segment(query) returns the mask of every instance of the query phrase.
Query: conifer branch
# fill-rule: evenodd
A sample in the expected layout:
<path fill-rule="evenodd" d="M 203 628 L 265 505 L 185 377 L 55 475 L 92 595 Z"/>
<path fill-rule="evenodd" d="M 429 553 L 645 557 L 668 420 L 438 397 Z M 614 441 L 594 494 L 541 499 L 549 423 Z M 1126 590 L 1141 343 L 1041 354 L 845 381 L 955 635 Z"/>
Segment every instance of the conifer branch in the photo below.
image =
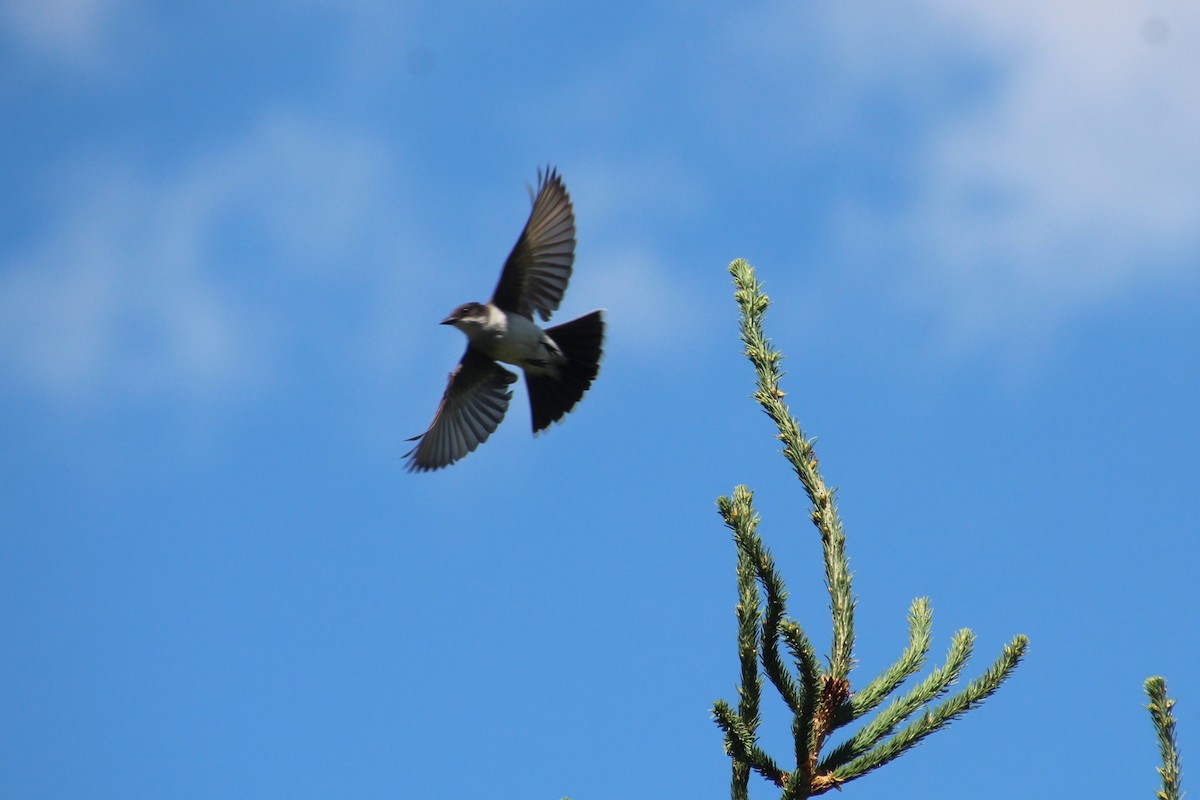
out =
<path fill-rule="evenodd" d="M 974 637 L 970 630 L 959 630 L 953 639 L 945 664 L 931 672 L 927 678 L 902 697 L 895 700 L 875 718 L 849 739 L 833 750 L 822 763 L 823 768 L 833 770 L 868 751 L 902 724 L 919 709 L 946 692 L 951 684 L 958 678 L 973 650 Z"/>
<path fill-rule="evenodd" d="M 781 629 L 781 634 L 793 659 L 801 685 L 801 702 L 793 710 L 796 723 L 801 725 L 801 731 L 811 731 L 821 691 L 821 683 L 824 676 L 815 650 L 804 632 L 794 620 L 786 620 Z"/>
<path fill-rule="evenodd" d="M 873 710 L 879 705 L 902 683 L 921 669 L 925 662 L 931 645 L 932 611 L 927 597 L 914 600 L 908 614 L 910 641 L 898 660 L 883 673 L 856 693 L 850 702 L 851 717 L 845 721 L 857 718 Z"/>
<path fill-rule="evenodd" d="M 768 612 L 763 621 L 762 654 L 763 670 L 793 714 L 799 713 L 803 703 L 803 698 L 806 690 L 797 685 L 795 680 L 780 656 L 778 644 L 781 637 L 780 625 L 782 613 L 771 613 L 776 610 L 768 602 Z M 801 630 L 799 634 L 807 644 L 807 639 Z M 811 644 L 807 651 L 812 653 Z M 797 658 L 794 652 L 792 657 Z"/>
<path fill-rule="evenodd" d="M 783 800 L 807 798 L 829 791 L 894 759 L 992 694 L 1018 664 L 1028 644 L 1024 636 L 1014 638 L 995 665 L 957 694 L 930 708 L 955 683 L 972 651 L 974 636 L 966 629 L 955 634 L 946 662 L 822 759 L 821 753 L 834 730 L 876 709 L 924 666 L 930 647 L 932 612 L 927 598 L 917 598 L 909 610 L 909 642 L 899 659 L 852 697 L 849 675 L 853 667 L 855 603 L 845 549 L 845 536 L 833 494 L 820 475 L 812 443 L 787 408 L 780 388 L 782 356 L 763 334 L 762 321 L 769 302 L 748 263 L 739 259 L 730 265 L 741 315 L 741 338 L 757 375 L 756 400 L 775 424 L 787 458 L 804 487 L 811 506 L 810 517 L 820 533 L 833 627 L 832 650 L 825 670 L 804 630 L 788 615 L 785 583 L 760 535 L 751 491 L 738 485 L 731 496 L 718 498 L 718 509 L 733 535 L 737 550 L 738 648 L 741 677 L 737 712 L 725 700 L 714 703 L 712 716 L 724 733 L 726 750 L 732 762 L 731 796 L 736 800 L 748 798 L 748 774 L 754 770 L 782 789 Z M 760 667 L 792 713 L 795 768 L 787 773 L 757 744 L 762 682 Z M 780 651 L 781 640 L 793 661 L 787 666 Z"/>
<path fill-rule="evenodd" d="M 849 569 L 844 547 L 844 529 L 835 503 L 835 492 L 828 489 L 818 470 L 818 463 L 813 445 L 815 440 L 807 438 L 783 401 L 785 394 L 780 388 L 782 355 L 764 335 L 762 323 L 769 301 L 749 264 L 740 258 L 731 263 L 730 270 L 736 287 L 735 299 L 741 310 L 741 335 L 745 353 L 755 367 L 757 379 L 755 398 L 777 427 L 784 446 L 783 452 L 801 481 L 811 504 L 811 518 L 820 533 L 825 559 L 826 585 L 830 596 L 834 635 L 830 664 L 831 675 L 845 679 L 852 668 L 854 634 L 854 601 Z"/>
<path fill-rule="evenodd" d="M 760 599 L 756 581 L 757 573 L 753 551 L 745 542 L 758 540 L 757 529 L 759 519 L 752 507 L 752 495 L 742 487 L 737 487 L 743 491 L 736 491 L 731 498 L 719 498 L 718 507 L 728 527 L 733 531 L 738 553 L 737 575 L 738 591 L 738 652 L 741 675 L 737 716 L 749 739 L 739 747 L 733 740 L 730 725 L 721 723 L 722 717 L 715 704 L 714 711 L 718 724 L 726 731 L 727 747 L 732 759 L 731 796 L 736 800 L 745 800 L 748 796 L 750 762 L 739 754 L 747 751 L 752 743 L 759 723 L 759 707 L 762 683 L 757 666 L 761 612 Z"/>
<path fill-rule="evenodd" d="M 739 714 L 734 713 L 731 707 L 723 701 L 716 701 L 713 708 L 714 719 L 726 734 L 727 748 L 734 759 L 751 768 L 778 785 L 784 785 L 786 773 L 757 745 L 755 735 L 747 726 Z"/>
<path fill-rule="evenodd" d="M 1171 714 L 1175 701 L 1168 696 L 1166 682 L 1163 677 L 1151 677 L 1144 683 L 1144 689 L 1150 701 L 1147 706 L 1157 734 L 1163 766 L 1157 769 L 1162 782 L 1162 788 L 1155 793 L 1159 800 L 1179 800 L 1181 796 L 1180 785 L 1180 762 L 1175 733 L 1176 720 Z"/>
<path fill-rule="evenodd" d="M 948 699 L 931 711 L 927 709 L 923 715 L 878 747 L 844 767 L 832 770 L 835 775 L 845 781 L 860 777 L 894 759 L 913 747 L 930 734 L 940 729 L 978 705 L 997 690 L 1020 662 L 1027 648 L 1028 639 L 1020 634 L 1008 644 L 999 658 L 983 675 L 971 682 L 964 691 Z"/>
<path fill-rule="evenodd" d="M 753 569 L 765 595 L 766 607 L 762 617 L 761 654 L 763 670 L 795 714 L 800 704 L 800 691 L 779 655 L 779 628 L 786 615 L 786 590 L 769 551 L 763 545 L 757 529 L 760 520 L 753 508 L 753 494 L 745 486 L 738 486 L 731 497 L 719 499 L 719 509 L 733 533 L 740 558 L 744 558 Z"/>

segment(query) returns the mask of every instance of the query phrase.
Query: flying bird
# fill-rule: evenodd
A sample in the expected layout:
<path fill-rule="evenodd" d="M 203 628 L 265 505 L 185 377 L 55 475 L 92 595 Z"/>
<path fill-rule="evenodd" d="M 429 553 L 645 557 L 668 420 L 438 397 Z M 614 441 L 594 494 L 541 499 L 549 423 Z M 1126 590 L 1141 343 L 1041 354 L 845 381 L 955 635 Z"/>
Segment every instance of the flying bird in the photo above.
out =
<path fill-rule="evenodd" d="M 455 463 L 487 440 L 505 416 L 517 375 L 501 366 L 499 361 L 522 368 L 530 400 L 533 434 L 537 434 L 572 410 L 597 377 L 604 333 L 603 311 L 598 310 L 569 322 L 543 329 L 534 320 L 535 313 L 545 323 L 558 308 L 572 273 L 575 242 L 574 212 L 567 190 L 555 169 L 538 173 L 538 185 L 530 217 L 505 263 L 491 300 L 485 303 L 471 302 L 458 306 L 441 322 L 463 331 L 468 340 L 465 353 L 452 373 L 430 428 L 409 440 L 419 442 L 406 456 L 409 471 L 432 471 Z"/>

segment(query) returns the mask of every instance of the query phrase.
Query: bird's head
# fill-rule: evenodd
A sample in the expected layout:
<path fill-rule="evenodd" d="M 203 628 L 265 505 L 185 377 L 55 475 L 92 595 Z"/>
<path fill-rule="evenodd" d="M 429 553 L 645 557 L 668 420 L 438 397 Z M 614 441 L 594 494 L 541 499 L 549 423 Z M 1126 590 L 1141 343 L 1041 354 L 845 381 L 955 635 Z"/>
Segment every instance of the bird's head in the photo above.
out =
<path fill-rule="evenodd" d="M 474 330 L 478 330 L 485 326 L 489 318 L 488 310 L 485 305 L 475 302 L 470 302 L 457 307 L 440 324 L 452 325 L 468 333 Z"/>

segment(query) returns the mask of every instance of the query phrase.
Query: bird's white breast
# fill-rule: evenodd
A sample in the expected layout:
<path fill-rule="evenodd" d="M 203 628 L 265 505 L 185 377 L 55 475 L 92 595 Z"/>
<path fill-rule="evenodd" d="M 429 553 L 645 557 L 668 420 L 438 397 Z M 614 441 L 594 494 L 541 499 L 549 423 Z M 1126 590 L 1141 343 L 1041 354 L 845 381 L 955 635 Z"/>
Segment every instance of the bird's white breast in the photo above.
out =
<path fill-rule="evenodd" d="M 481 332 L 482 336 L 473 341 L 474 345 L 495 359 L 518 366 L 527 367 L 531 361 L 546 360 L 549 354 L 545 345 L 545 337 L 543 331 L 532 321 L 518 314 L 508 313 L 494 306 L 488 306 L 489 317 Z"/>

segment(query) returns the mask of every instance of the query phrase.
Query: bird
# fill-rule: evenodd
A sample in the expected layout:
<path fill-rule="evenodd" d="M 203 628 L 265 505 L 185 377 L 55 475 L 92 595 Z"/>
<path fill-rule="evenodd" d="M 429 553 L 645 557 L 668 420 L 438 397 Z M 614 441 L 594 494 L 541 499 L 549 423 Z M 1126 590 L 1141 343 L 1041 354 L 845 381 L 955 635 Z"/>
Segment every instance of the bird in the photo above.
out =
<path fill-rule="evenodd" d="M 574 268 L 575 222 L 572 201 L 556 168 L 548 167 L 545 172 L 539 169 L 536 195 L 531 189 L 532 209 L 525 226 L 506 261 L 490 302 L 468 302 L 455 308 L 440 324 L 455 326 L 467 336 L 466 351 L 451 374 L 429 429 L 407 441 L 419 442 L 406 455 L 408 472 L 427 472 L 453 465 L 486 441 L 505 416 L 518 375 L 501 366 L 501 362 L 521 368 L 530 400 L 532 429 L 535 436 L 570 412 L 597 378 L 605 331 L 604 310 L 596 310 L 571 321 L 543 329 L 534 318 L 547 322 L 559 306 Z"/>

